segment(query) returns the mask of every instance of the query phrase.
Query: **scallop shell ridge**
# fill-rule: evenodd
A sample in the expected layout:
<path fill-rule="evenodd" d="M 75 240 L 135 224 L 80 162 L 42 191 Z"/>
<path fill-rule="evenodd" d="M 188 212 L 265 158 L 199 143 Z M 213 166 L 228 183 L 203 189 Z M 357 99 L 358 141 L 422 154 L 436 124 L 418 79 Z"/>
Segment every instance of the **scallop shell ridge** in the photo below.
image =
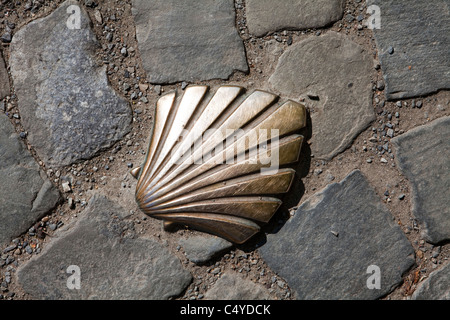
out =
<path fill-rule="evenodd" d="M 206 86 L 188 86 L 180 97 L 175 91 L 162 96 L 156 103 L 153 130 L 144 164 L 131 172 L 137 179 L 135 199 L 141 211 L 152 217 L 164 220 L 166 224 L 181 224 L 216 235 L 238 244 L 243 243 L 260 231 L 261 226 L 269 221 L 282 203 L 275 195 L 288 192 L 296 171 L 285 166 L 297 162 L 304 137 L 296 133 L 306 125 L 306 111 L 303 105 L 290 100 L 283 103 L 278 102 L 279 97 L 269 92 L 257 90 L 245 95 L 244 88 L 237 86 L 221 86 L 214 93 Z"/>

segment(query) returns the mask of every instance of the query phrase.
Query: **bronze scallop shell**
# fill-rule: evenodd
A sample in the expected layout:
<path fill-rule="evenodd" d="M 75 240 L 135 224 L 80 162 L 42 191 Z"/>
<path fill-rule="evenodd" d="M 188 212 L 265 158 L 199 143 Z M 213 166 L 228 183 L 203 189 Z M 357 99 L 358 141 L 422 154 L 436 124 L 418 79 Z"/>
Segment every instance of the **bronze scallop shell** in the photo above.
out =
<path fill-rule="evenodd" d="M 277 95 L 258 90 L 246 95 L 243 88 L 238 86 L 221 86 L 214 93 L 206 86 L 197 85 L 187 87 L 180 97 L 173 91 L 161 97 L 156 104 L 153 131 L 145 161 L 142 166 L 131 171 L 137 179 L 135 198 L 140 209 L 147 215 L 164 220 L 166 224 L 176 223 L 186 225 L 195 229 L 214 234 L 238 244 L 243 243 L 259 231 L 262 224 L 267 223 L 282 203 L 274 195 L 288 192 L 296 171 L 285 166 L 298 160 L 304 136 L 295 133 L 306 125 L 306 111 L 303 105 L 290 100 L 279 105 Z"/>

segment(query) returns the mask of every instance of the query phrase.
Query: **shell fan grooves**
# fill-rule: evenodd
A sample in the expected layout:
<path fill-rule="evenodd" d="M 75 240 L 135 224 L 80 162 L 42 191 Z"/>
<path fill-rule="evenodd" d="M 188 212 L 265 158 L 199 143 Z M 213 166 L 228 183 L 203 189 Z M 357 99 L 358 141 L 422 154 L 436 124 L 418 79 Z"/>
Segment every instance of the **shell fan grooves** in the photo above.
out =
<path fill-rule="evenodd" d="M 243 243 L 260 231 L 260 227 L 269 221 L 282 203 L 276 196 L 289 190 L 295 174 L 295 170 L 285 167 L 298 161 L 303 139 L 297 132 L 306 125 L 306 111 L 304 106 L 294 101 L 278 102 L 279 97 L 271 93 L 257 90 L 247 95 L 241 86 L 221 86 L 214 92 L 207 86 L 188 86 L 180 97 L 176 92 L 167 93 L 158 100 L 156 105 L 153 131 L 145 161 L 142 165 L 131 172 L 137 179 L 135 198 L 140 209 L 147 215 L 164 220 L 166 224 L 181 224 L 216 235 L 238 244 Z"/>

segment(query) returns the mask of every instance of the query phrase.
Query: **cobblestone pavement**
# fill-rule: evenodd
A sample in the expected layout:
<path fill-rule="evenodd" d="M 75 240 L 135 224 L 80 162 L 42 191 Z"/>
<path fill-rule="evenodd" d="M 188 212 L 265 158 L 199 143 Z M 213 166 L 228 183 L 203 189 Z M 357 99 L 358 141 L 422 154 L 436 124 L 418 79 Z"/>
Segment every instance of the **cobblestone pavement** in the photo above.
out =
<path fill-rule="evenodd" d="M 448 0 L 416 1 L 341 0 L 325 1 L 291 0 L 282 1 L 262 0 L 66 0 L 2 0 L 0 10 L 0 299 L 169 299 L 192 300 L 219 299 L 449 299 L 450 215 L 450 10 Z M 282 198 L 283 204 L 262 231 L 241 246 L 223 239 L 182 226 L 166 232 L 160 221 L 142 214 L 134 199 L 136 181 L 129 172 L 143 163 L 152 131 L 156 101 L 164 94 L 176 90 L 180 94 L 192 84 L 208 85 L 213 90 L 221 85 L 238 85 L 250 92 L 259 88 L 305 104 L 309 120 L 292 187 Z"/>

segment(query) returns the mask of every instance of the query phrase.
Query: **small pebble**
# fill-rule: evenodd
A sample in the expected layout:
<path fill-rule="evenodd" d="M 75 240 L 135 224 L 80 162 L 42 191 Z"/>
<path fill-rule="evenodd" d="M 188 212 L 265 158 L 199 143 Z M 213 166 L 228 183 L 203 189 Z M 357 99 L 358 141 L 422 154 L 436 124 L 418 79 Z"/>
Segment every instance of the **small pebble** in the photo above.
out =
<path fill-rule="evenodd" d="M 6 253 L 11 251 L 17 248 L 17 245 L 15 244 L 12 245 L 7 247 L 3 250 L 3 253 Z"/>
<path fill-rule="evenodd" d="M 381 91 L 384 90 L 385 86 L 384 81 L 381 80 L 377 82 L 377 89 Z"/>
<path fill-rule="evenodd" d="M 10 33 L 7 32 L 3 34 L 0 39 L 1 39 L 2 42 L 6 43 L 10 43 L 12 41 L 12 37 Z"/>
<path fill-rule="evenodd" d="M 293 41 L 292 36 L 289 36 L 287 42 L 287 44 L 288 46 L 292 45 Z"/>
<path fill-rule="evenodd" d="M 28 254 L 32 254 L 33 251 L 30 245 L 27 245 L 25 248 L 25 250 Z"/>
<path fill-rule="evenodd" d="M 66 181 L 62 183 L 62 187 L 64 192 L 67 193 L 71 191 L 71 189 L 70 185 L 68 181 Z"/>
<path fill-rule="evenodd" d="M 333 175 L 329 174 L 327 174 L 326 179 L 328 182 L 331 182 L 336 179 L 335 178 Z"/>
<path fill-rule="evenodd" d="M 432 254 L 432 258 L 437 258 L 439 256 L 440 252 L 440 247 L 435 247 L 437 248 L 433 249 Z"/>
<path fill-rule="evenodd" d="M 101 13 L 99 10 L 95 10 L 94 13 L 94 17 L 96 21 L 100 24 L 102 24 L 103 21 Z"/>
<path fill-rule="evenodd" d="M 141 84 L 141 82 L 138 86 L 141 92 L 143 92 L 147 91 L 147 90 L 149 86 L 148 84 Z"/>
<path fill-rule="evenodd" d="M 14 257 L 9 255 L 8 255 L 5 261 L 6 266 L 7 265 L 10 264 L 15 261 Z"/>
<path fill-rule="evenodd" d="M 219 273 L 220 273 L 220 268 L 218 267 L 216 268 L 215 268 L 210 272 L 215 275 Z"/>
<path fill-rule="evenodd" d="M 144 96 L 143 95 L 140 99 L 140 101 L 144 103 L 148 103 L 148 99 Z"/>
<path fill-rule="evenodd" d="M 353 22 L 355 19 L 355 17 L 350 14 L 347 14 L 345 18 L 345 20 L 349 23 Z"/>
<path fill-rule="evenodd" d="M 75 203 L 73 198 L 69 197 L 68 200 L 68 205 L 70 209 L 74 209 L 75 207 Z"/>
<path fill-rule="evenodd" d="M 394 136 L 394 130 L 392 129 L 388 129 L 386 134 L 391 138 Z"/>

